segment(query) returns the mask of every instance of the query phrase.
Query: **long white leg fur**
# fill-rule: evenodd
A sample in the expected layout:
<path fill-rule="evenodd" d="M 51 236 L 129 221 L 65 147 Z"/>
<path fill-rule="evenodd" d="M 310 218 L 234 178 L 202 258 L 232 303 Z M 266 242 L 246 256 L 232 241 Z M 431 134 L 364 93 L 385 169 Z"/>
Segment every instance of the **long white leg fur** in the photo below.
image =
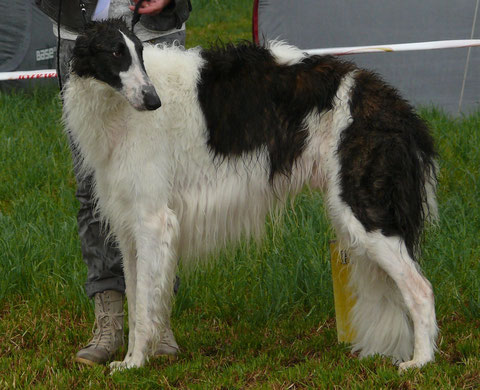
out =
<path fill-rule="evenodd" d="M 135 344 L 134 331 L 135 327 L 136 289 L 137 265 L 136 249 L 134 243 L 134 241 L 127 232 L 123 232 L 117 234 L 119 244 L 123 260 L 124 273 L 128 308 L 128 323 L 129 327 L 128 348 L 126 356 L 131 356 Z"/>
<path fill-rule="evenodd" d="M 177 264 L 176 257 L 176 249 L 179 229 L 178 222 L 173 212 L 165 206 L 164 208 L 155 213 L 148 215 L 141 213 L 140 224 L 136 235 L 137 260 L 135 312 L 134 329 L 130 329 L 129 341 L 133 341 L 134 345 L 130 348 L 123 362 L 112 362 L 110 367 L 114 370 L 142 366 L 151 354 L 156 342 L 160 339 L 169 320 L 175 273 Z M 127 299 L 131 299 L 128 295 L 129 290 L 127 290 Z"/>

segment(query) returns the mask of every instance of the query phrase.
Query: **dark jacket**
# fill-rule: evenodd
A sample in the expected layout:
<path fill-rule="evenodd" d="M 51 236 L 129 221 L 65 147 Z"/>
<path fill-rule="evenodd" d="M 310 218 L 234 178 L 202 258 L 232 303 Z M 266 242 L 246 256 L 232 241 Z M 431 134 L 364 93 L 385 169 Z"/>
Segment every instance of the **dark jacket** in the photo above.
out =
<path fill-rule="evenodd" d="M 191 4 L 190 0 L 172 0 L 170 4 L 158 15 L 143 15 L 140 19 L 140 23 L 148 29 L 156 31 L 168 31 L 175 28 L 179 29 L 188 18 L 191 10 Z M 60 1 L 62 1 L 61 25 L 73 31 L 82 31 L 84 23 L 79 5 L 80 1 L 76 0 L 35 0 L 36 5 L 47 15 L 52 19 L 57 21 Z M 97 0 L 82 0 L 85 5 L 87 21 L 90 21 L 97 4 Z"/>

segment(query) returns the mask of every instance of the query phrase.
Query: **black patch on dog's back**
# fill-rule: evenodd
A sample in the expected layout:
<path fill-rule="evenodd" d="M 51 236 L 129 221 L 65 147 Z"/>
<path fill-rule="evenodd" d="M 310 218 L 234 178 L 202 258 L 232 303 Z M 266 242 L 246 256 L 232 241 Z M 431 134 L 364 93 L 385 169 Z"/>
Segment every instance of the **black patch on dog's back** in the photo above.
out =
<path fill-rule="evenodd" d="M 264 150 L 268 152 L 270 167 L 270 180 L 277 173 L 289 174 L 296 159 L 303 152 L 308 134 L 303 122 L 307 114 L 316 108 L 320 111 L 332 108 L 332 102 L 343 75 L 353 69 L 353 65 L 338 60 L 331 57 L 307 57 L 299 63 L 292 65 L 279 65 L 268 49 L 247 43 L 238 46 L 228 45 L 207 50 L 202 53 L 205 63 L 198 86 L 198 96 L 206 120 L 208 131 L 208 144 L 215 157 L 227 158 L 231 156 L 240 156 L 245 153 Z"/>
<path fill-rule="evenodd" d="M 404 239 L 410 255 L 414 256 L 425 218 L 423 205 L 426 198 L 425 181 L 431 173 L 435 176 L 434 161 L 435 153 L 433 140 L 426 124 L 415 113 L 410 105 L 400 97 L 396 90 L 386 84 L 375 74 L 365 71 L 359 71 L 356 75 L 351 100 L 351 114 L 354 122 L 343 132 L 338 151 L 341 164 L 341 197 L 352 209 L 354 213 L 368 231 L 380 230 L 386 236 L 398 235 Z"/>

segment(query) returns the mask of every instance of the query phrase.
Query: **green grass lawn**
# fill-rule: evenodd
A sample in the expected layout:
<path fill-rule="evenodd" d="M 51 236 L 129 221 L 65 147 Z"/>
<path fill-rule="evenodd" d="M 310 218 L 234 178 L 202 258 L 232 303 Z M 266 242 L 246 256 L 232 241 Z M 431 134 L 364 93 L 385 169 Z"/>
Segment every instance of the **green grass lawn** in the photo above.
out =
<path fill-rule="evenodd" d="M 325 215 L 320 194 L 304 191 L 278 226 L 267 223 L 267 234 L 264 242 L 227 250 L 212 266 L 189 273 L 179 270 L 182 282 L 173 313 L 173 328 L 182 351 L 175 361 L 164 358 L 153 359 L 143 368 L 109 375 L 108 367 L 81 367 L 72 362 L 77 349 L 89 339 L 93 322 L 93 307 L 82 291 L 87 269 L 82 262 L 76 230 L 76 212 L 75 187 L 69 150 L 60 123 L 60 105 L 55 89 L 43 89 L 30 94 L 0 94 L 0 388 L 154 388 L 295 389 L 304 388 L 479 389 L 480 383 L 480 113 L 454 119 L 429 108 L 420 112 L 430 124 L 440 152 L 439 226 L 426 232 L 421 266 L 434 287 L 440 332 L 436 363 L 400 375 L 388 359 L 377 357 L 361 360 L 351 355 L 347 345 L 337 343 L 334 314 L 328 243 L 334 237 Z M 192 0 L 195 11 L 188 26 L 188 46 L 206 45 L 219 37 L 224 41 L 250 38 L 251 0 Z"/>

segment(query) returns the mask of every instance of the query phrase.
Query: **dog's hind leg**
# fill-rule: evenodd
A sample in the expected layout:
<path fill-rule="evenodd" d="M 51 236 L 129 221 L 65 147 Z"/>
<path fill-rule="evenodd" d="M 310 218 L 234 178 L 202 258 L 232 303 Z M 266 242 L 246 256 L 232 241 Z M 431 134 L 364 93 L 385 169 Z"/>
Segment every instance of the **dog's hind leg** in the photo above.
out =
<path fill-rule="evenodd" d="M 419 367 L 434 359 L 435 340 L 437 332 L 435 316 L 433 292 L 430 284 L 417 269 L 417 265 L 409 254 L 403 240 L 396 236 L 387 237 L 379 231 L 367 232 L 363 225 L 355 216 L 349 206 L 340 200 L 334 184 L 330 188 L 327 205 L 331 219 L 336 231 L 341 247 L 348 249 L 351 260 L 351 272 L 350 283 L 356 299 L 351 315 L 351 323 L 355 333 L 353 344 L 353 351 L 360 351 L 360 357 L 378 354 L 392 357 L 398 362 L 404 361 L 399 368 Z"/>
<path fill-rule="evenodd" d="M 437 329 L 434 310 L 434 301 L 431 285 L 421 274 L 412 258 L 427 215 L 434 211 L 435 178 L 433 141 L 426 126 L 396 92 L 371 73 L 359 70 L 345 76 L 337 91 L 330 118 L 325 117 L 327 133 L 321 153 L 326 180 L 328 211 L 342 248 L 348 249 L 352 263 L 350 282 L 356 297 L 351 319 L 355 333 L 353 351 L 360 351 L 361 356 L 380 354 L 394 357 L 398 361 L 407 361 L 401 364 L 402 369 L 422 365 L 433 359 Z"/>
<path fill-rule="evenodd" d="M 129 346 L 127 355 L 123 362 L 113 362 L 111 366 L 112 370 L 142 366 L 155 346 L 155 342 L 161 339 L 164 330 L 169 320 L 176 266 L 177 267 L 176 248 L 179 231 L 179 225 L 176 217 L 170 209 L 165 207 L 156 212 L 148 211 L 139 213 L 139 224 L 136 230 L 135 239 L 137 250 L 136 281 L 135 320 L 134 328 L 129 331 L 135 333 L 128 338 L 134 343 L 133 347 Z"/>
<path fill-rule="evenodd" d="M 435 341 L 437 332 L 437 328 L 435 316 L 433 291 L 431 285 L 419 271 L 416 264 L 410 256 L 403 241 L 397 237 L 387 237 L 378 232 L 368 233 L 367 257 L 380 266 L 395 283 L 400 292 L 413 325 L 414 335 L 413 359 L 400 364 L 400 369 L 406 369 L 412 367 L 420 367 L 434 359 Z"/>
<path fill-rule="evenodd" d="M 351 314 L 351 323 L 355 333 L 352 351 L 360 351 L 360 357 L 378 354 L 393 357 L 396 362 L 408 360 L 400 365 L 400 369 L 421 366 L 434 359 L 435 341 L 437 330 L 434 308 L 434 299 L 431 285 L 419 272 L 416 264 L 410 256 L 402 239 L 395 237 L 387 237 L 378 231 L 368 233 L 345 205 L 345 211 L 333 213 L 334 224 L 342 247 L 348 248 L 351 260 L 351 286 L 355 294 L 356 302 Z"/>

